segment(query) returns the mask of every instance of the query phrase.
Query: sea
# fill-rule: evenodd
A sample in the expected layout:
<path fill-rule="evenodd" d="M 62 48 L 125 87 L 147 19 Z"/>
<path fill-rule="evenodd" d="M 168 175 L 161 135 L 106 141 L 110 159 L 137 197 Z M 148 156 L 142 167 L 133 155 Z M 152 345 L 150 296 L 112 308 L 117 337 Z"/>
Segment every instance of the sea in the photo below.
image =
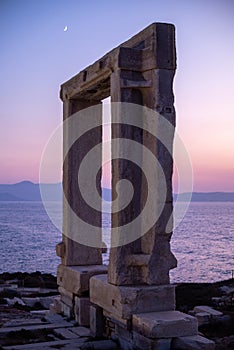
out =
<path fill-rule="evenodd" d="M 212 282 L 231 278 L 234 273 L 234 202 L 192 202 L 183 220 L 174 231 L 171 242 L 171 250 L 176 257 L 178 262 L 178 266 L 170 272 L 171 283 L 182 282 Z M 42 202 L 7 202 L 2 201 L 0 204 L 0 273 L 5 272 L 18 272 L 16 271 L 29 272 L 40 271 L 44 273 L 51 273 L 55 275 L 60 259 L 56 256 L 55 247 L 57 243 L 61 241 L 62 235 L 60 231 L 56 228 L 50 220 L 44 208 Z M 109 214 L 103 214 L 103 229 L 104 235 L 110 234 L 110 227 L 111 223 Z M 55 203 L 55 208 L 57 215 L 61 217 L 62 210 L 60 204 Z M 108 264 L 108 253 L 103 255 L 104 264 Z"/>

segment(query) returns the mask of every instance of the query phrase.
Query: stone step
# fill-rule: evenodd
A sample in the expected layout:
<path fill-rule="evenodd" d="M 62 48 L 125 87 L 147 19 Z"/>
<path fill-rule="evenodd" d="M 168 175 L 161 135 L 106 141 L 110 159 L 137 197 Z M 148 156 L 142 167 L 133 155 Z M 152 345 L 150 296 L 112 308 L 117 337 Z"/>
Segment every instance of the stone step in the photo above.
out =
<path fill-rule="evenodd" d="M 80 337 L 89 337 L 90 335 L 90 329 L 85 327 L 80 326 L 76 327 L 73 327 L 68 329 Z"/>
<path fill-rule="evenodd" d="M 10 320 L 5 323 L 4 324 L 4 328 L 13 327 L 18 327 L 36 325 L 44 325 L 48 323 L 49 322 L 44 322 L 40 320 L 42 319 L 36 318 L 29 318 L 31 319 L 26 318 L 24 319 L 20 319 Z"/>
<path fill-rule="evenodd" d="M 176 349 L 185 350 L 214 350 L 215 348 L 215 343 L 212 341 L 201 336 L 197 335 L 197 336 L 184 337 L 174 338 L 172 344 L 173 344 L 172 348 L 176 350 Z"/>
<path fill-rule="evenodd" d="M 133 331 L 137 332 L 149 338 L 155 339 L 156 338 L 169 338 L 189 336 L 198 335 L 198 324 L 196 318 L 178 311 L 165 311 L 163 312 L 152 312 L 137 314 L 133 314 Z"/>
<path fill-rule="evenodd" d="M 73 326 L 73 321 L 69 322 L 67 322 L 63 317 L 63 316 L 56 314 L 49 313 L 45 318 L 46 320 L 47 321 L 51 323 L 62 324 L 62 326 L 64 325 L 68 325 Z"/>
<path fill-rule="evenodd" d="M 223 315 L 223 313 L 214 309 L 214 308 L 207 306 L 197 306 L 194 308 L 194 312 L 197 313 L 204 313 L 204 312 L 208 314 L 210 314 L 210 316 L 215 317 L 219 317 Z"/>
<path fill-rule="evenodd" d="M 5 350 L 44 350 L 61 349 L 72 350 L 73 348 L 77 350 L 79 350 L 79 347 L 85 343 L 88 339 L 89 338 L 80 338 L 78 339 L 71 339 L 55 341 L 45 342 L 36 343 L 19 345 L 3 346 L 2 349 Z"/>
<path fill-rule="evenodd" d="M 30 311 L 30 314 L 36 316 L 34 315 L 43 317 L 47 316 L 47 314 L 51 311 L 48 309 L 44 310 L 34 310 Z"/>
<path fill-rule="evenodd" d="M 56 328 L 58 329 L 54 329 L 54 334 L 58 336 L 59 337 L 61 337 L 67 339 L 75 339 L 79 338 L 79 335 L 76 334 L 70 330 L 66 328 Z"/>
<path fill-rule="evenodd" d="M 171 347 L 172 340 L 171 338 L 157 339 L 151 339 L 144 336 L 138 333 L 134 332 L 133 333 L 133 344 L 134 350 L 143 350 L 141 349 L 148 350 L 169 350 L 173 349 Z"/>

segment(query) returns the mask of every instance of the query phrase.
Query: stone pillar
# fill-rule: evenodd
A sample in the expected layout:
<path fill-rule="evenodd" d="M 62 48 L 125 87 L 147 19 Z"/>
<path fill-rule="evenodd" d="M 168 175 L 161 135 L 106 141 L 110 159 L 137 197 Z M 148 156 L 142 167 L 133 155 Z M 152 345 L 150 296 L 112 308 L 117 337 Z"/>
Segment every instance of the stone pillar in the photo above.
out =
<path fill-rule="evenodd" d="M 84 245 L 79 243 L 79 235 L 85 234 L 88 235 L 88 232 L 79 232 L 79 227 L 74 227 L 73 219 L 70 214 L 70 208 L 83 220 L 95 226 L 100 227 L 100 243 L 101 241 L 101 199 L 100 202 L 100 210 L 98 211 L 92 209 L 84 200 L 80 192 L 78 184 L 78 170 L 83 158 L 92 147 L 102 142 L 102 131 L 101 126 L 87 133 L 77 140 L 70 149 L 65 159 L 63 167 L 63 191 L 70 207 L 68 207 L 64 203 L 63 210 L 63 243 L 65 247 L 62 257 L 62 264 L 70 266 L 75 265 L 97 265 L 102 264 L 102 260 L 101 249 Z M 64 100 L 64 120 L 65 120 L 75 113 L 94 105 L 100 105 L 99 114 L 94 116 L 100 119 L 100 126 L 102 123 L 102 106 L 100 102 L 81 99 Z M 75 130 L 69 130 L 72 128 L 64 128 L 64 133 L 63 137 L 64 149 L 69 141 L 70 135 Z M 97 187 L 101 195 L 101 173 L 100 171 L 97 181 Z M 73 240 L 68 237 L 77 237 L 77 240 Z M 101 166 L 101 153 L 100 156 L 100 168 Z M 79 117 L 77 117 L 77 123 L 79 123 Z M 80 128 L 78 124 L 76 128 Z M 74 124 L 71 125 L 74 129 Z"/>
<path fill-rule="evenodd" d="M 61 258 L 62 263 L 58 266 L 57 279 L 61 296 L 61 308 L 64 314 L 71 318 L 75 318 L 80 325 L 85 326 L 89 325 L 89 280 L 91 276 L 102 273 L 106 273 L 107 268 L 102 265 L 101 234 L 101 224 L 102 220 L 101 213 L 101 198 L 99 205 L 99 211 L 94 209 L 87 205 L 82 196 L 78 184 L 78 170 L 84 156 L 96 145 L 102 142 L 102 126 L 94 128 L 80 137 L 69 148 L 69 143 L 70 139 L 76 139 L 77 130 L 83 125 L 79 125 L 79 115 L 76 115 L 74 124 L 64 124 L 63 135 L 64 156 L 63 173 L 63 192 L 66 199 L 63 202 L 63 241 L 56 246 L 57 253 Z M 65 99 L 63 104 L 64 120 L 65 122 L 75 113 L 87 108 L 95 105 L 96 110 L 95 118 L 99 118 L 99 124 L 102 125 L 102 106 L 100 101 L 77 98 L 75 99 Z M 79 236 L 84 235 L 88 236 L 90 232 L 81 232 L 79 227 L 76 224 L 71 209 L 85 222 L 100 228 L 99 242 L 96 247 L 85 245 L 80 243 Z M 97 177 L 96 187 L 101 195 L 101 170 Z M 102 157 L 101 152 L 97 156 L 101 167 L 101 159 Z M 65 155 L 67 148 L 69 151 Z"/>
<path fill-rule="evenodd" d="M 114 159 L 112 162 L 112 199 L 116 199 L 116 185 L 120 179 L 124 178 L 130 180 L 135 191 L 133 199 L 127 208 L 122 211 L 118 209 L 118 212 L 112 214 L 112 227 L 119 227 L 131 221 L 136 215 L 140 214 L 142 194 L 142 171 L 134 163 L 121 159 Z M 137 283 L 138 275 L 136 271 L 133 278 L 133 272 L 127 263 L 129 256 L 141 253 L 141 242 L 139 239 L 131 243 L 115 248 L 110 248 L 110 257 L 108 275 L 108 282 L 118 285 L 131 284 Z M 134 72 L 137 77 L 140 73 L 129 70 L 117 69 L 111 76 L 111 102 L 127 102 L 142 105 L 142 94 L 140 89 L 124 88 L 126 87 L 121 86 L 123 79 L 134 79 Z M 118 143 L 115 147 L 119 149 L 114 150 L 112 145 L 112 153 L 120 154 L 123 146 L 120 139 L 124 138 L 141 143 L 143 142 L 143 134 L 142 130 L 136 127 L 125 124 L 123 119 L 124 117 L 124 113 L 122 114 L 121 106 L 118 108 L 112 108 L 112 114 L 115 113 L 119 124 L 112 124 L 112 139 L 119 139 Z M 142 154 L 137 154 L 138 159 L 140 164 L 142 161 Z M 120 50 L 120 56 L 122 53 Z"/>
<path fill-rule="evenodd" d="M 170 250 L 170 240 L 172 232 L 172 226 L 170 232 L 166 232 L 166 227 L 172 215 L 173 208 L 172 201 L 172 174 L 173 170 L 172 149 L 174 132 L 166 138 L 169 143 L 169 150 L 157 139 L 151 134 L 134 126 L 125 125 L 124 120 L 125 114 L 118 110 L 116 116 L 119 124 L 112 124 L 112 138 L 119 138 L 119 151 L 122 146 L 122 139 L 130 139 L 138 142 L 147 147 L 154 155 L 161 165 L 165 176 L 167 188 L 166 200 L 163 211 L 155 225 L 145 235 L 133 242 L 126 245 L 111 249 L 108 276 L 108 282 L 116 285 L 153 284 L 160 285 L 169 283 L 169 269 L 176 267 L 176 260 Z M 165 24 L 157 24 L 155 41 L 145 63 L 144 51 L 134 49 L 120 50 L 118 62 L 120 66 L 111 76 L 111 102 L 127 102 L 145 106 L 159 113 L 170 122 L 173 132 L 175 124 L 175 118 L 174 99 L 172 86 L 176 67 L 176 62 L 174 26 Z M 147 181 L 139 168 L 133 163 L 121 159 L 112 161 L 112 183 L 113 199 L 116 195 L 115 188 L 118 181 L 124 178 L 129 180 L 133 185 L 135 193 L 132 201 L 128 207 L 112 215 L 112 227 L 120 227 L 135 218 L 141 211 L 147 198 Z M 151 210 L 156 212 L 160 201 L 164 201 L 160 193 L 160 179 L 155 178 L 155 185 L 157 198 Z M 155 119 L 155 123 L 151 126 L 154 130 L 158 130 L 159 135 L 163 133 L 163 123 Z M 149 161 L 138 153 L 139 163 L 143 164 Z M 127 52 L 128 62 L 124 58 Z M 143 114 L 139 114 L 138 118 L 143 118 Z"/>

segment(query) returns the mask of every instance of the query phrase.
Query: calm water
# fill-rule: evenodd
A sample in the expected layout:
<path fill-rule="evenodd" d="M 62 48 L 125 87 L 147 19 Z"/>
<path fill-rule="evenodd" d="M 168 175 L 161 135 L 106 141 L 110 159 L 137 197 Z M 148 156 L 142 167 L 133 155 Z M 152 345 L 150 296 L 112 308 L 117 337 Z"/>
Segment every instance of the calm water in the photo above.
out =
<path fill-rule="evenodd" d="M 191 281 L 195 282 L 202 281 L 206 282 L 229 278 L 231 277 L 231 271 L 234 270 L 234 203 L 192 203 L 183 221 L 175 231 L 172 240 L 172 250 L 177 258 L 179 267 L 171 272 L 171 279 L 173 282 L 180 281 Z M 9 272 L 22 271 L 26 271 L 31 272 L 37 270 L 55 274 L 57 266 L 61 260 L 55 254 L 55 244 L 61 241 L 61 234 L 53 225 L 50 221 L 45 211 L 41 202 L 0 202 L 0 243 L 1 247 L 0 264 L 0 272 L 9 271 Z M 108 233 L 110 225 L 109 215 L 103 217 L 104 234 Z M 61 211 L 60 204 L 55 204 L 55 211 L 60 215 Z M 106 254 L 103 261 L 108 262 L 108 257 Z"/>

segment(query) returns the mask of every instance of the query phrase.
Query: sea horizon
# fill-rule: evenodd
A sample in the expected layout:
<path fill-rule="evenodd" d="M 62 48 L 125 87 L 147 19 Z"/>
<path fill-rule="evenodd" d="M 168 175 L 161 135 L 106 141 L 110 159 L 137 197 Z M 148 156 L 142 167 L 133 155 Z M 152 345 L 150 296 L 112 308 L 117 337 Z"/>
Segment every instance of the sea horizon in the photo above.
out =
<path fill-rule="evenodd" d="M 62 201 L 62 182 L 48 183 L 35 183 L 31 181 L 27 180 L 23 180 L 12 184 L 0 184 L 0 201 L 57 201 L 55 200 Z M 201 202 L 217 201 L 226 202 L 234 202 L 234 192 L 228 191 L 194 191 L 192 192 L 179 192 L 181 193 L 174 192 L 173 197 L 174 201 L 176 200 L 188 202 L 192 201 Z M 106 187 L 102 186 L 102 194 L 103 200 L 111 201 L 111 189 Z"/>
<path fill-rule="evenodd" d="M 171 250 L 176 257 L 178 262 L 178 267 L 170 272 L 171 282 L 213 282 L 226 279 L 231 278 L 231 271 L 234 270 L 234 230 L 233 223 L 234 203 L 230 202 L 191 202 L 185 217 L 173 233 L 171 243 Z M 0 259 L 0 273 L 5 272 L 33 272 L 37 270 L 43 273 L 49 273 L 56 274 L 57 267 L 60 263 L 60 259 L 56 255 L 55 248 L 57 243 L 61 242 L 62 238 L 62 234 L 51 222 L 46 212 L 42 202 L 6 202 L 2 201 L 0 204 L 0 241 L 2 252 Z M 103 213 L 102 222 L 103 241 L 108 245 L 110 234 L 110 214 Z M 56 209 L 59 216 L 62 217 L 62 208 L 59 204 Z M 108 253 L 103 255 L 103 263 L 108 264 Z"/>

